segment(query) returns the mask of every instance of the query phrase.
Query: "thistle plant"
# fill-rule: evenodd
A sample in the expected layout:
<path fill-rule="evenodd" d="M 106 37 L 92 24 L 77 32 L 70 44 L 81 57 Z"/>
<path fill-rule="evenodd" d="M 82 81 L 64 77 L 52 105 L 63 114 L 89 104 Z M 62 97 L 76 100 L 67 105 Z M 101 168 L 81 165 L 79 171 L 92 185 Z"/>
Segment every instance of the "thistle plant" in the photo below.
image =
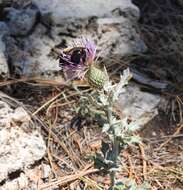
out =
<path fill-rule="evenodd" d="M 96 45 L 95 47 L 94 43 L 86 39 L 82 39 L 82 41 L 75 42 L 73 47 L 68 49 L 64 51 L 60 57 L 60 66 L 62 67 L 68 78 L 81 79 L 85 79 L 94 89 L 92 94 L 85 95 L 81 94 L 80 103 L 80 107 L 78 110 L 78 114 L 83 117 L 93 117 L 100 116 L 100 124 L 102 120 L 103 129 L 102 127 L 103 138 L 102 142 L 101 151 L 97 153 L 94 159 L 96 167 L 103 170 L 110 175 L 111 183 L 110 190 L 127 190 L 125 189 L 134 190 L 140 190 L 147 189 L 147 186 L 137 187 L 135 183 L 131 181 L 127 180 L 120 181 L 116 180 L 116 176 L 117 172 L 120 168 L 119 162 L 120 160 L 120 152 L 125 149 L 132 144 L 140 142 L 140 138 L 132 133 L 139 128 L 134 122 L 129 122 L 126 116 L 120 119 L 114 111 L 115 105 L 120 96 L 125 92 L 125 87 L 132 76 L 129 69 L 124 70 L 122 75 L 120 77 L 120 81 L 113 85 L 108 76 L 107 71 L 97 67 L 95 63 Z"/>
<path fill-rule="evenodd" d="M 122 190 L 124 184 L 120 181 L 116 181 L 116 174 L 119 169 L 119 162 L 120 158 L 119 156 L 120 152 L 126 148 L 131 144 L 140 142 L 140 138 L 137 136 L 133 136 L 133 132 L 139 128 L 134 122 L 129 123 L 127 118 L 119 119 L 113 110 L 118 99 L 121 94 L 125 92 L 125 87 L 132 76 L 129 70 L 130 69 L 126 69 L 121 76 L 119 83 L 113 84 L 108 80 L 103 87 L 103 89 L 97 92 L 98 94 L 98 98 L 96 103 L 99 109 L 103 110 L 106 120 L 103 126 L 102 132 L 105 137 L 102 142 L 101 152 L 96 154 L 95 161 L 95 166 L 103 170 L 107 173 L 109 173 L 111 181 L 111 185 L 110 190 L 115 190 L 120 189 Z"/>
<path fill-rule="evenodd" d="M 83 117 L 95 118 L 103 126 L 102 129 L 103 138 L 101 146 L 101 151 L 96 153 L 94 157 L 95 168 L 96 167 L 101 170 L 110 175 L 111 183 L 109 190 L 146 190 L 149 186 L 145 182 L 142 186 L 137 186 L 133 180 L 127 179 L 116 180 L 117 173 L 120 169 L 120 152 L 133 144 L 142 142 L 139 136 L 133 135 L 133 132 L 140 128 L 138 126 L 135 122 L 129 122 L 127 117 L 120 119 L 114 110 L 115 106 L 120 95 L 122 95 L 125 91 L 125 87 L 132 76 L 129 69 L 123 70 L 123 75 L 121 75 L 119 83 L 113 84 L 109 79 L 105 81 L 103 86 L 99 88 L 95 88 L 92 94 L 88 95 L 83 95 L 80 99 L 80 109 L 78 109 L 78 113 Z"/>

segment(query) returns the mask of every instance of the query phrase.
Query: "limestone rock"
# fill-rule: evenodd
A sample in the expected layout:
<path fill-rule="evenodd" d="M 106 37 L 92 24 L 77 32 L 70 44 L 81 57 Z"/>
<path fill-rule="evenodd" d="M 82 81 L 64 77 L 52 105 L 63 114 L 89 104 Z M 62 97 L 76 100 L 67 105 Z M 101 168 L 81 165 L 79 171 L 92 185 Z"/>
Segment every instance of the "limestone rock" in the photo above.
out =
<path fill-rule="evenodd" d="M 22 173 L 21 171 L 17 172 L 17 176 L 16 178 L 12 180 L 7 180 L 1 187 L 0 185 L 0 190 L 18 190 L 22 189 L 31 190 L 37 190 L 38 186 L 37 184 L 39 183 L 43 183 L 43 179 L 48 178 L 51 172 L 51 170 L 50 166 L 45 164 L 41 164 L 41 165 L 25 169 Z"/>
<path fill-rule="evenodd" d="M 38 13 L 38 10 L 34 7 L 28 7 L 30 8 L 22 9 L 8 8 L 7 7 L 6 12 L 8 12 L 7 16 L 8 20 L 7 24 L 8 24 L 10 30 L 10 34 L 16 36 L 24 36 L 30 33 L 32 30 L 36 22 L 37 17 Z"/>
<path fill-rule="evenodd" d="M 128 85 L 127 89 L 126 87 L 126 92 L 122 94 L 121 95 L 117 104 L 118 109 L 121 110 L 122 113 L 124 117 L 128 117 L 129 119 L 137 124 L 142 127 L 154 118 L 158 113 L 158 110 L 159 106 L 166 100 L 164 100 L 158 95 L 154 95 L 146 92 L 142 92 L 137 86 L 133 85 Z"/>
<path fill-rule="evenodd" d="M 117 56 L 121 56 L 130 55 L 143 52 L 146 51 L 146 47 L 140 36 L 137 32 L 135 25 L 136 25 L 136 22 L 132 21 L 128 18 L 127 18 L 119 16 L 118 17 L 104 18 L 100 18 L 97 20 L 98 26 L 98 33 L 100 37 L 98 41 L 98 48 L 99 46 L 102 52 L 103 50 L 102 56 L 105 58 L 110 55 L 112 54 Z"/>
<path fill-rule="evenodd" d="M 49 54 L 51 50 L 51 49 L 55 44 L 53 40 L 44 34 L 46 30 L 42 25 L 39 25 L 34 33 L 27 37 L 22 39 L 21 44 L 19 43 L 12 37 L 8 36 L 5 37 L 4 40 L 6 44 L 6 51 L 8 56 L 12 61 L 13 66 L 14 70 L 13 72 L 20 75 L 24 75 L 31 76 L 35 75 L 39 73 L 43 73 L 46 71 L 56 71 L 60 69 L 59 67 L 58 60 L 53 59 Z M 24 44 L 24 48 L 22 50 L 21 45 L 22 44 Z"/>
<path fill-rule="evenodd" d="M 31 134 L 26 133 L 21 129 L 18 127 L 9 127 L 1 130 L 0 133 L 1 140 L 0 141 L 1 145 L 0 152 L 0 161 L 1 161 L 0 165 L 1 169 L 0 174 L 0 181 L 1 181 L 8 178 L 8 174 L 10 174 L 19 170 L 24 170 L 24 168 L 32 164 L 36 161 L 40 159 L 44 156 L 46 147 L 42 138 L 38 132 L 34 132 Z"/>
<path fill-rule="evenodd" d="M 21 177 L 18 177 L 12 180 L 13 181 L 5 182 L 1 187 L 0 185 L 0 190 L 16 190 L 25 189 L 29 189 L 27 188 L 28 186 L 28 179 L 25 174 L 21 173 L 20 176 Z"/>
<path fill-rule="evenodd" d="M 123 11 L 130 13 L 137 17 L 139 16 L 139 10 L 136 6 L 132 4 L 131 0 L 114 0 L 116 1 L 110 0 L 99 0 L 101 1 L 95 0 L 91 0 L 93 1 L 87 0 L 38 0 L 33 0 L 33 1 L 39 8 L 42 13 L 43 14 L 48 13 L 52 13 L 53 17 L 55 23 L 58 24 L 60 23 L 60 20 L 67 18 L 87 18 L 93 16 L 102 17 L 110 15 L 110 12 L 118 8 Z"/>
<path fill-rule="evenodd" d="M 6 46 L 6 54 L 9 60 L 11 60 L 11 68 L 13 68 L 13 73 L 23 75 L 36 76 L 37 74 L 44 73 L 48 71 L 60 71 L 58 60 L 53 59 L 50 55 L 51 49 L 56 46 L 62 47 L 66 45 L 76 38 L 78 37 L 85 36 L 91 38 L 97 43 L 98 51 L 100 52 L 100 56 L 106 58 L 110 55 L 121 56 L 132 54 L 141 53 L 146 50 L 146 46 L 141 39 L 137 29 L 137 21 L 139 17 L 139 9 L 129 0 L 120 0 L 112 1 L 114 0 L 100 1 L 96 0 L 92 1 L 86 0 L 73 0 L 69 1 L 63 0 L 33 0 L 34 6 L 40 8 L 41 17 L 40 21 L 31 32 L 29 32 L 33 25 L 35 18 L 35 12 L 31 5 L 23 9 L 16 10 L 12 9 L 12 15 L 17 15 L 17 20 L 13 20 L 14 16 L 11 16 L 12 20 L 8 24 L 10 32 L 14 34 L 14 36 L 7 35 L 4 39 Z M 19 34 L 24 36 L 19 39 L 15 36 Z M 19 23 L 22 26 L 18 28 Z"/>
<path fill-rule="evenodd" d="M 8 77 L 9 76 L 9 72 L 8 63 L 4 53 L 5 53 L 5 45 L 2 39 L 2 38 L 4 34 L 4 33 L 8 32 L 8 28 L 6 24 L 2 22 L 0 22 L 0 78 L 3 79 Z"/>
<path fill-rule="evenodd" d="M 8 180 L 10 175 L 15 172 L 23 171 L 29 166 L 33 164 L 37 161 L 41 159 L 44 155 L 46 151 L 46 146 L 44 140 L 39 132 L 36 128 L 36 126 L 32 126 L 34 122 L 30 120 L 30 117 L 22 107 L 14 107 L 10 104 L 2 99 L 0 102 L 0 114 L 1 112 L 0 121 L 0 145 L 1 143 L 0 150 L 0 182 Z M 0 188 L 1 190 L 1 185 Z"/>

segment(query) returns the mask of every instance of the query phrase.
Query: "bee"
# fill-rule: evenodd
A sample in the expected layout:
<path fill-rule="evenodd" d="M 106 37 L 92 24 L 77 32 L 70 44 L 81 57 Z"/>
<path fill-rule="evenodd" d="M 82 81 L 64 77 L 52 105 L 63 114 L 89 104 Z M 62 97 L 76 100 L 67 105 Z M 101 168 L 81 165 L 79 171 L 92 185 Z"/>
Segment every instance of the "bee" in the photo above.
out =
<path fill-rule="evenodd" d="M 71 65 L 76 66 L 80 64 L 81 63 L 85 63 L 86 61 L 86 51 L 84 47 L 75 47 L 71 48 L 68 48 L 64 49 L 63 53 L 61 54 L 59 58 L 60 66 L 62 67 L 68 65 L 68 66 Z M 68 59 L 69 57 L 69 61 Z"/>

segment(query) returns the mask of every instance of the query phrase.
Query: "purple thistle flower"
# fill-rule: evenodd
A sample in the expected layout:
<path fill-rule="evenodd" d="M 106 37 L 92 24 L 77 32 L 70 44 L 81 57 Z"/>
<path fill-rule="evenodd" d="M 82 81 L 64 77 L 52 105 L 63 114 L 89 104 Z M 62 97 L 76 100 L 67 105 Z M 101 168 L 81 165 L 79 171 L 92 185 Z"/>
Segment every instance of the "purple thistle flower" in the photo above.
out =
<path fill-rule="evenodd" d="M 81 39 L 76 39 L 71 46 L 65 49 L 61 52 L 60 59 L 60 66 L 66 76 L 66 78 L 71 80 L 76 79 L 83 79 L 87 70 L 89 67 L 93 62 L 95 58 L 96 52 L 96 47 L 93 41 L 88 40 L 90 39 L 84 38 L 79 38 Z"/>
<path fill-rule="evenodd" d="M 90 39 L 83 38 L 83 42 L 85 46 L 86 52 L 86 59 L 88 64 L 92 64 L 93 61 L 96 55 L 96 46 L 93 41 L 88 40 Z"/>

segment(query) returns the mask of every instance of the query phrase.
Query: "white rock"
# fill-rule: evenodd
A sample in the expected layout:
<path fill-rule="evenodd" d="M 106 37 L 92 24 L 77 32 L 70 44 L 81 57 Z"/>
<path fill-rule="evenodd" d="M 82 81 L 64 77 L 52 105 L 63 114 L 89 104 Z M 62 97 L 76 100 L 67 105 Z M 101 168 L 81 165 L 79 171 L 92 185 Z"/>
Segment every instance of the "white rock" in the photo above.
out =
<path fill-rule="evenodd" d="M 5 51 L 5 46 L 3 42 L 2 43 L 2 39 L 0 35 L 0 75 L 2 78 L 6 78 L 9 74 L 9 72 L 7 60 L 4 53 Z"/>
<path fill-rule="evenodd" d="M 111 11 L 117 8 L 120 8 L 121 10 L 130 11 L 137 17 L 139 16 L 139 11 L 137 7 L 131 3 L 131 0 L 81 0 L 33 0 L 34 3 L 38 6 L 42 13 L 42 14 L 52 12 L 55 23 L 60 23 L 60 20 L 64 18 L 74 17 L 75 18 L 85 18 L 93 16 L 101 17 L 109 15 Z"/>
<path fill-rule="evenodd" d="M 25 70 L 25 73 L 35 73 L 35 72 L 39 73 L 47 71 L 61 70 L 60 69 L 58 61 L 58 60 L 53 59 L 53 57 L 49 56 L 52 47 L 53 48 L 55 46 L 56 42 L 48 36 L 44 35 L 45 31 L 45 29 L 43 26 L 39 25 L 34 33 L 26 39 L 25 40 L 26 50 L 28 53 L 28 59 L 27 70 Z"/>
<path fill-rule="evenodd" d="M 144 43 L 141 39 L 134 26 L 133 27 L 134 21 L 133 22 L 128 18 L 121 17 L 117 16 L 119 17 L 105 18 L 100 18 L 97 20 L 98 26 L 98 33 L 100 37 L 98 41 L 98 46 L 103 52 L 101 55 L 105 58 L 110 54 L 123 56 L 131 54 L 134 54 L 146 51 L 146 47 Z"/>
<path fill-rule="evenodd" d="M 30 165 L 35 163 L 35 161 L 40 160 L 44 155 L 46 151 L 46 146 L 44 141 L 41 135 L 37 130 L 33 129 L 32 125 L 32 121 L 30 127 L 30 117 L 22 107 L 18 107 L 17 109 L 13 109 L 8 103 L 1 101 L 0 102 L 0 158 L 0 182 L 8 179 L 8 175 L 14 172 L 18 171 L 22 171 Z M 36 126 L 33 127 L 36 128 Z"/>
<path fill-rule="evenodd" d="M 24 44 L 24 48 L 23 51 L 20 47 L 12 37 L 8 36 L 6 36 L 5 40 L 7 53 L 9 58 L 12 60 L 14 67 L 15 65 L 15 71 L 13 71 L 17 74 L 30 76 L 35 75 L 39 73 L 43 73 L 46 71 L 56 71 L 60 70 L 58 60 L 53 59 L 53 58 L 48 55 L 49 54 L 51 50 L 56 44 L 52 39 L 45 35 L 46 29 L 41 25 L 39 25 L 33 34 L 24 38 L 22 38 L 21 44 Z"/>
<path fill-rule="evenodd" d="M 155 95 L 145 92 L 140 91 L 140 89 L 136 86 L 132 85 L 130 85 L 126 88 L 126 92 L 122 94 L 121 95 L 117 104 L 118 109 L 120 109 L 124 117 L 128 117 L 129 119 L 137 124 L 142 127 L 155 117 L 158 113 L 158 109 L 161 101 L 162 101 L 162 97 L 158 96 L 160 95 Z"/>
<path fill-rule="evenodd" d="M 22 107 L 19 107 L 15 109 L 13 115 L 12 116 L 12 120 L 16 122 L 16 121 L 21 122 L 27 122 L 31 120 L 31 119 L 29 115 Z"/>
<path fill-rule="evenodd" d="M 0 23 L 0 76 L 1 78 L 5 78 L 9 76 L 9 70 L 7 60 L 4 53 L 5 53 L 5 45 L 2 39 L 3 35 L 7 32 L 8 32 L 8 29 L 5 23 L 1 22 Z"/>
<path fill-rule="evenodd" d="M 75 38 L 83 36 L 88 36 L 96 41 L 98 49 L 102 53 L 99 55 L 105 58 L 112 54 L 120 57 L 129 54 L 140 53 L 145 51 L 146 47 L 144 44 L 135 28 L 135 26 L 139 17 L 139 11 L 137 7 L 132 4 L 131 0 L 95 0 L 94 1 L 84 0 L 32 0 L 40 10 L 42 14 L 41 20 L 45 25 L 48 24 L 50 31 L 48 36 L 48 28 L 39 23 L 32 34 L 18 40 L 8 35 L 4 40 L 6 44 L 6 52 L 14 67 L 16 74 L 33 76 L 50 71 L 59 71 L 60 69 L 58 60 L 56 60 L 49 56 L 51 49 L 65 40 L 67 44 Z M 19 21 L 25 22 L 23 14 L 21 20 L 21 10 L 19 10 Z M 28 28 L 22 31 L 29 31 L 29 26 Z M 26 26 L 27 23 L 21 25 Z"/>
<path fill-rule="evenodd" d="M 51 172 L 51 170 L 50 166 L 46 164 L 42 164 L 42 179 L 44 179 L 48 178 Z"/>
<path fill-rule="evenodd" d="M 25 174 L 21 173 L 20 176 L 21 177 L 18 177 L 11 181 L 5 182 L 5 185 L 4 183 L 1 187 L 0 185 L 0 190 L 15 190 L 26 189 L 28 190 L 28 179 Z"/>
<path fill-rule="evenodd" d="M 2 128 L 11 126 L 10 125 L 10 123 L 13 112 L 13 108 L 12 110 L 11 107 L 6 103 L 2 101 L 0 101 L 0 131 L 1 129 Z"/>
<path fill-rule="evenodd" d="M 9 173 L 14 172 L 18 170 L 22 170 L 26 167 L 32 164 L 36 161 L 40 159 L 44 156 L 46 149 L 45 143 L 44 142 L 42 138 L 38 132 L 27 133 L 19 127 L 18 126 L 15 126 L 11 127 L 5 128 L 0 131 L 0 165 L 1 170 L 0 171 L 0 181 L 1 181 L 7 178 Z"/>
<path fill-rule="evenodd" d="M 29 34 L 34 26 L 36 22 L 36 19 L 38 14 L 38 10 L 34 8 L 30 8 L 24 9 L 19 10 L 14 8 L 7 8 L 6 11 L 8 12 L 7 19 L 8 17 L 8 21 L 7 23 L 9 27 L 10 31 L 11 34 L 15 36 L 23 36 Z"/>

